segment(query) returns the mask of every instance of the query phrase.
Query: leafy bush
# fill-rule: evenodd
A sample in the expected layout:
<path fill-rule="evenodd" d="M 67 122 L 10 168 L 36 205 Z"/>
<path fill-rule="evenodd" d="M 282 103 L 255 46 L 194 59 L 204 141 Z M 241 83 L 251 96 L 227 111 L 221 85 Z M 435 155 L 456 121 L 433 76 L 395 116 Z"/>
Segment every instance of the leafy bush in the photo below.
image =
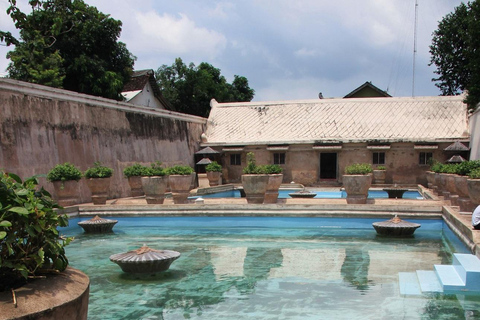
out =
<path fill-rule="evenodd" d="M 469 175 L 468 175 L 470 179 L 480 179 L 480 168 L 476 168 L 478 169 L 472 169 L 474 170 L 470 171 Z"/>
<path fill-rule="evenodd" d="M 283 169 L 278 165 L 274 164 L 269 164 L 271 165 L 264 165 L 259 167 L 261 167 L 260 170 L 261 171 L 266 174 L 278 174 L 282 173 Z"/>
<path fill-rule="evenodd" d="M 128 178 L 134 176 L 143 176 L 144 174 L 144 172 L 147 167 L 142 165 L 138 163 L 135 163 L 134 165 L 128 166 L 124 169 L 123 174 Z"/>
<path fill-rule="evenodd" d="M 214 161 L 207 165 L 206 164 L 205 170 L 208 172 L 222 172 L 222 166 L 215 161 Z"/>
<path fill-rule="evenodd" d="M 262 168 L 257 166 L 256 167 L 256 162 L 254 153 L 253 152 L 249 152 L 248 154 L 247 152 L 247 165 L 244 169 L 243 167 L 243 173 L 246 174 L 262 174 Z"/>
<path fill-rule="evenodd" d="M 372 167 L 370 164 L 365 164 L 367 163 L 360 164 L 356 163 L 348 166 L 345 168 L 345 174 L 350 175 L 365 175 L 373 172 Z"/>
<path fill-rule="evenodd" d="M 66 215 L 58 215 L 54 209 L 59 207 L 51 198 L 50 194 L 42 188 L 37 189 L 38 181 L 36 177 L 28 178 L 23 182 L 17 175 L 0 171 L 0 280 L 0 291 L 17 287 L 25 283 L 29 277 L 38 275 L 47 269 L 50 270 L 63 271 L 68 264 L 64 248 L 73 238 L 61 238 L 56 228 L 68 226 L 68 219 Z"/>
<path fill-rule="evenodd" d="M 161 167 L 161 162 L 158 161 L 150 164 L 152 165 L 149 167 L 143 167 L 143 169 L 140 175 L 143 176 L 163 176 L 167 174 L 166 170 L 165 169 Z"/>
<path fill-rule="evenodd" d="M 386 170 L 386 167 L 384 166 L 377 166 L 375 170 Z"/>
<path fill-rule="evenodd" d="M 100 162 L 94 162 L 94 167 L 90 168 L 87 169 L 84 173 L 85 178 L 89 179 L 92 178 L 107 178 L 112 176 L 113 174 L 113 169 L 105 166 L 102 166 Z"/>
<path fill-rule="evenodd" d="M 469 174 L 472 170 L 479 168 L 480 168 L 480 160 L 474 160 L 470 161 L 465 161 L 457 165 L 457 174 L 465 176 Z"/>
<path fill-rule="evenodd" d="M 444 164 L 441 166 L 441 170 L 440 173 L 452 174 L 456 174 L 457 172 L 457 170 L 458 164 Z"/>
<path fill-rule="evenodd" d="M 56 181 L 66 181 L 73 180 L 78 181 L 81 179 L 82 175 L 81 171 L 72 164 L 66 162 L 63 164 L 58 164 L 52 169 L 48 172 L 47 176 L 47 180 L 51 182 Z"/>
<path fill-rule="evenodd" d="M 439 162 L 435 161 L 431 166 L 430 169 L 432 172 L 439 173 L 441 172 L 443 164 Z"/>
<path fill-rule="evenodd" d="M 177 165 L 169 168 L 167 168 L 167 174 L 172 175 L 189 175 L 193 173 L 194 171 L 192 167 L 188 166 Z"/>

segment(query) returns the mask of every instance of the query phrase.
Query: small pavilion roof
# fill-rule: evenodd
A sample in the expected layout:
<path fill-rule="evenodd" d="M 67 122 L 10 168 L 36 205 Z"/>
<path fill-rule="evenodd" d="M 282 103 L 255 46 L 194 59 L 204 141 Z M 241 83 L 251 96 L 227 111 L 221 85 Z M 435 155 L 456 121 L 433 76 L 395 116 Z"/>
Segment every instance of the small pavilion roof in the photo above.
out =
<path fill-rule="evenodd" d="M 444 149 L 446 151 L 468 151 L 469 149 L 469 148 L 459 141 L 456 141 Z"/>

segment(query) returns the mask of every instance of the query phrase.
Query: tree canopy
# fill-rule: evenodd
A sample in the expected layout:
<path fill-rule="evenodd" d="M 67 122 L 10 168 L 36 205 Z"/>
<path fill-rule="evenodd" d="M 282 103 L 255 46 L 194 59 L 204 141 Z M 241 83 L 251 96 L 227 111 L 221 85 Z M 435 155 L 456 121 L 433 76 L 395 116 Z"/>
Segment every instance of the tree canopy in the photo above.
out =
<path fill-rule="evenodd" d="M 231 85 L 221 74 L 221 70 L 207 63 L 203 62 L 196 66 L 191 62 L 188 67 L 184 64 L 181 58 L 177 58 L 171 66 L 163 65 L 156 71 L 156 79 L 162 93 L 166 99 L 177 111 L 187 113 L 204 117 L 208 117 L 210 109 L 210 102 L 213 98 L 220 102 L 240 102 L 251 101 L 254 96 L 254 90 L 249 87 L 247 78 L 241 76 L 235 75 Z"/>
<path fill-rule="evenodd" d="M 466 90 L 467 95 L 465 101 L 470 109 L 474 109 L 480 101 L 480 56 L 478 53 L 480 49 L 480 2 L 476 0 L 467 4 L 463 3 L 455 8 L 454 12 L 447 14 L 439 23 L 438 28 L 433 34 L 432 44 L 430 47 L 431 58 L 430 65 L 434 64 L 437 68 L 435 73 L 439 76 L 431 80 L 438 82 L 435 85 L 440 89 L 443 95 L 457 95 Z"/>
<path fill-rule="evenodd" d="M 15 45 L 14 49 L 6 55 L 11 61 L 8 68 L 9 77 L 14 79 L 51 86 L 93 95 L 116 99 L 120 99 L 123 86 L 130 78 L 135 58 L 127 49 L 125 44 L 118 41 L 121 31 L 122 22 L 116 20 L 79 0 L 28 0 L 32 10 L 28 15 L 22 12 L 16 5 L 16 0 L 9 0 L 10 6 L 7 10 L 20 34 L 20 38 L 16 39 L 10 32 L 0 32 L 0 40 L 7 45 Z"/>

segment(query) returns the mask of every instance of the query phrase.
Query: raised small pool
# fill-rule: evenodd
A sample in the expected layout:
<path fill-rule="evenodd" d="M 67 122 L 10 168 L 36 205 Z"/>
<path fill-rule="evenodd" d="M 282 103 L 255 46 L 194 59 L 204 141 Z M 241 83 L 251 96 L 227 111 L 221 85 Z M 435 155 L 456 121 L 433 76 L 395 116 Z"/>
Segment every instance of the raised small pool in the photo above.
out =
<path fill-rule="evenodd" d="M 399 272 L 412 272 L 418 270 L 433 270 L 434 264 L 450 264 L 453 252 L 469 252 L 441 220 L 408 220 L 422 224 L 413 237 L 405 239 L 378 237 L 370 224 L 383 219 L 295 218 L 277 217 L 142 217 L 138 218 L 121 218 L 111 234 L 89 235 L 76 225 L 79 219 L 71 219 L 71 226 L 62 230 L 63 234 L 74 236 L 75 240 L 66 249 L 71 266 L 80 269 L 91 278 L 89 319 L 332 319 L 480 319 L 480 296 L 433 294 L 402 296 L 399 290 Z M 117 265 L 109 261 L 109 255 L 138 248 L 144 244 L 156 249 L 169 249 L 181 252 L 181 257 L 173 263 L 169 270 L 154 276 L 138 277 L 123 273 Z"/>
<path fill-rule="evenodd" d="M 335 199 L 346 198 L 346 191 L 316 191 L 316 196 L 313 198 Z M 240 190 L 231 190 L 227 191 L 210 194 L 203 195 L 200 197 L 207 198 L 241 198 Z M 388 198 L 387 192 L 380 190 L 370 190 L 368 197 L 377 199 L 384 198 Z M 408 191 L 403 194 L 403 198 L 410 199 L 423 199 L 422 195 L 417 191 Z M 291 198 L 289 194 L 300 190 L 297 189 L 279 189 L 279 199 Z"/>

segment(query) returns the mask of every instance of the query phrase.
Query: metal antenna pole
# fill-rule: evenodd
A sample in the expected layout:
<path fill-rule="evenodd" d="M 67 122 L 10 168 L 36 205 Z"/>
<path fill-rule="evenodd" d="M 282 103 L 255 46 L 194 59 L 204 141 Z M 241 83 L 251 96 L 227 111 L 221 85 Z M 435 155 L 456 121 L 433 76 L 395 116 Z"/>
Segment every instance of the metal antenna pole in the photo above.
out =
<path fill-rule="evenodd" d="M 415 17 L 414 32 L 414 36 L 413 55 L 413 63 L 412 82 L 412 97 L 416 96 L 415 95 L 415 71 L 416 63 L 417 43 L 417 32 L 418 12 L 418 0 L 415 0 Z"/>

